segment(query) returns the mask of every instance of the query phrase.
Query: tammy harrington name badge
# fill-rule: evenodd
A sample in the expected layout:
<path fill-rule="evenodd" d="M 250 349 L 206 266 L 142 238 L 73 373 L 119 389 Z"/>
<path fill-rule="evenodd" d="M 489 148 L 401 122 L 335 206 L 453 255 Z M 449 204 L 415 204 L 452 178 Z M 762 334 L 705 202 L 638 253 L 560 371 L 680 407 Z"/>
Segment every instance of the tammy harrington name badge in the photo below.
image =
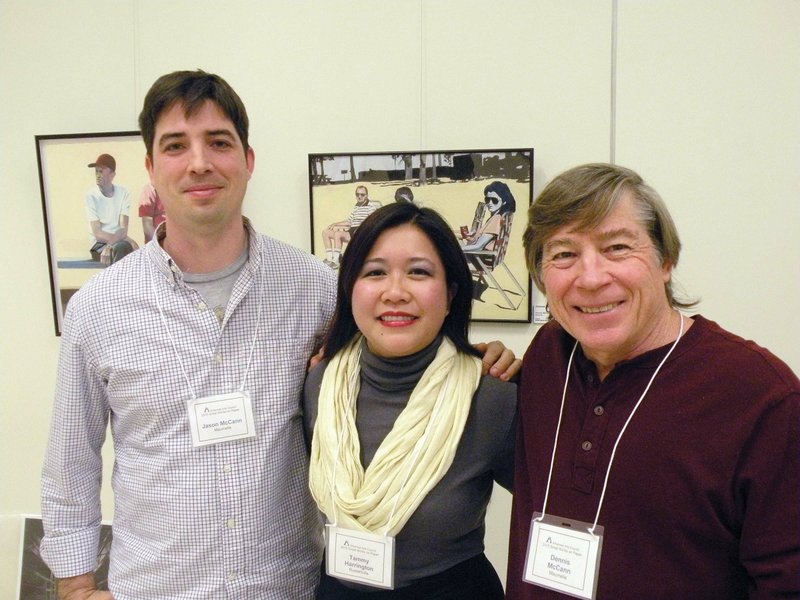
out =
<path fill-rule="evenodd" d="M 391 536 L 384 536 L 371 533 L 342 528 L 332 524 L 326 524 L 326 572 L 329 576 L 370 586 L 393 589 L 394 585 L 394 553 L 395 539 Z"/>

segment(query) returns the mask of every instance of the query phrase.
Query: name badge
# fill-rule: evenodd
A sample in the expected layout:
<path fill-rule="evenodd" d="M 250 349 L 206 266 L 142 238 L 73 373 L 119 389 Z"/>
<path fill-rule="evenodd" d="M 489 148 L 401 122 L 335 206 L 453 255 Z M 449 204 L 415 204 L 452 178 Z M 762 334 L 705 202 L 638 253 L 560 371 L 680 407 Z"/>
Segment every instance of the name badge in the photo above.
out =
<path fill-rule="evenodd" d="M 389 589 L 394 588 L 394 538 L 365 532 L 351 530 L 328 524 L 326 528 L 326 572 L 329 576 L 366 585 Z"/>
<path fill-rule="evenodd" d="M 547 515 L 537 512 L 533 516 L 523 576 L 524 581 L 578 598 L 595 599 L 602 546 L 603 527 L 597 525 L 593 534 L 588 531 L 593 524 Z"/>
<path fill-rule="evenodd" d="M 212 444 L 248 438 L 255 437 L 255 425 L 253 416 L 251 399 L 248 392 L 243 391 L 198 398 L 188 401 L 188 410 L 193 447 L 200 447 Z"/>

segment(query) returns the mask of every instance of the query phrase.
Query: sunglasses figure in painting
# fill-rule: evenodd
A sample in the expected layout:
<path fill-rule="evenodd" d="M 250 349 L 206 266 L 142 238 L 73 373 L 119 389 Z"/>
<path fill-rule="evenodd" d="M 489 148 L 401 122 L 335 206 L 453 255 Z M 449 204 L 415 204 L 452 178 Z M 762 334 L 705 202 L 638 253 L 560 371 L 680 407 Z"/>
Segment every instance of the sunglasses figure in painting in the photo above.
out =
<path fill-rule="evenodd" d="M 459 231 L 463 240 L 462 251 L 467 253 L 468 259 L 471 253 L 482 252 L 491 252 L 495 250 L 499 239 L 516 210 L 516 202 L 508 185 L 500 181 L 494 181 L 485 187 L 483 206 L 478 206 L 472 227 L 462 226 Z M 479 266 L 475 269 L 476 277 L 474 284 L 473 295 L 475 299 L 480 299 L 483 293 L 489 286 L 482 274 L 482 270 Z M 488 213 L 488 216 L 484 222 L 483 217 Z"/>

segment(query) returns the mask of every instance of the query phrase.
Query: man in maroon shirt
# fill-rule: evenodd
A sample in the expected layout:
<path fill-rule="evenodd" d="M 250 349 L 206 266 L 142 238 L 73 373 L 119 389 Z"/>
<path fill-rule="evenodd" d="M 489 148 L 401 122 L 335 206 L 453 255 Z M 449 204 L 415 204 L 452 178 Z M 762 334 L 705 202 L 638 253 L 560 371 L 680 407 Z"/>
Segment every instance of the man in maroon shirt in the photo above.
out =
<path fill-rule="evenodd" d="M 528 267 L 538 287 L 546 294 L 553 320 L 538 331 L 525 356 L 520 384 L 521 396 L 507 592 L 511 599 L 579 597 L 620 600 L 625 598 L 712 599 L 800 597 L 800 382 L 789 368 L 766 350 L 727 331 L 701 316 L 687 317 L 679 311 L 697 304 L 676 299 L 670 281 L 680 253 L 680 243 L 674 223 L 658 194 L 633 171 L 611 165 L 595 164 L 576 167 L 553 179 L 532 206 L 524 239 Z"/>

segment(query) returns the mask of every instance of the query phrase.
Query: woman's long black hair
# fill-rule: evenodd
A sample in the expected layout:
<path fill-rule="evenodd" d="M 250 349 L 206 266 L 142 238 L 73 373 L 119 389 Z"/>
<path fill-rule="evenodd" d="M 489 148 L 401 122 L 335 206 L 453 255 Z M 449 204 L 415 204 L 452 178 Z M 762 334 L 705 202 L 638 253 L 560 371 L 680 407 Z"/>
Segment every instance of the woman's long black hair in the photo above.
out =
<path fill-rule="evenodd" d="M 356 229 L 342 257 L 337 288 L 337 303 L 333 319 L 325 341 L 325 355 L 332 357 L 349 343 L 358 330 L 353 315 L 351 302 L 353 289 L 368 255 L 380 235 L 387 230 L 406 224 L 416 227 L 426 235 L 434 246 L 444 267 L 448 290 L 455 292 L 440 332 L 449 337 L 459 351 L 476 356 L 481 356 L 469 343 L 468 330 L 472 304 L 472 277 L 463 253 L 455 235 L 446 221 L 435 210 L 404 202 L 390 204 L 375 211 Z"/>

